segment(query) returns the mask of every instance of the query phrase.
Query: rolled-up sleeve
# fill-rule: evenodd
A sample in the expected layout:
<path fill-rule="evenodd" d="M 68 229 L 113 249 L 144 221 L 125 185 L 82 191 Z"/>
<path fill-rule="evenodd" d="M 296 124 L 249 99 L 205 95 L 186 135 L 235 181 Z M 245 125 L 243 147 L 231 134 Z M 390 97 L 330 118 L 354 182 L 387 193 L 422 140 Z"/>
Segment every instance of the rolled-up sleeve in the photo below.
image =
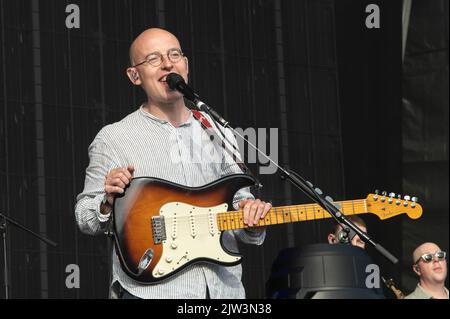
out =
<path fill-rule="evenodd" d="M 265 227 L 250 227 L 248 228 L 233 230 L 235 237 L 240 241 L 246 244 L 261 245 L 263 244 L 266 235 L 266 231 Z M 239 166 L 237 165 L 229 154 L 225 152 L 224 154 L 225 156 L 223 163 L 223 175 L 243 173 Z M 246 199 L 255 199 L 254 195 L 251 193 L 248 187 L 240 190 L 234 195 L 233 202 L 233 206 L 235 210 L 239 210 L 239 201 Z M 236 139 L 230 129 L 225 130 L 225 134 L 230 141 L 238 148 L 238 145 Z"/>
<path fill-rule="evenodd" d="M 240 241 L 246 244 L 261 245 L 263 244 L 266 234 L 266 227 L 250 227 L 248 228 L 233 230 L 236 238 Z M 233 201 L 233 205 L 235 210 L 239 210 L 239 202 L 244 199 L 254 199 L 253 195 L 248 188 L 243 188 L 235 194 Z"/>
<path fill-rule="evenodd" d="M 108 226 L 110 218 L 110 214 L 104 215 L 100 213 L 100 205 L 105 194 L 104 189 L 104 185 L 105 177 L 110 170 L 118 167 L 113 158 L 112 151 L 102 139 L 100 132 L 89 147 L 89 164 L 86 170 L 85 182 L 83 192 L 78 195 L 75 207 L 75 215 L 77 224 L 80 230 L 84 233 L 92 235 L 96 235 L 104 233 Z"/>

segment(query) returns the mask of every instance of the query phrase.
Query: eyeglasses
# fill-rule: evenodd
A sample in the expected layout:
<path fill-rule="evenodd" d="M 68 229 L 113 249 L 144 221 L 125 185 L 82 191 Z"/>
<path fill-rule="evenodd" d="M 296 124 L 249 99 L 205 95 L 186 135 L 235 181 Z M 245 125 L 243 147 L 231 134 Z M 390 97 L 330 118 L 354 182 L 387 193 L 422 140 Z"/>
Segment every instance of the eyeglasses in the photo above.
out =
<path fill-rule="evenodd" d="M 446 258 L 446 252 L 442 251 L 440 251 L 433 254 L 432 253 L 428 253 L 421 256 L 420 257 L 414 264 L 414 265 L 418 263 L 421 260 L 427 263 L 431 262 L 434 258 L 436 258 L 440 261 L 445 260 Z"/>
<path fill-rule="evenodd" d="M 145 63 L 149 63 L 151 65 L 155 67 L 157 67 L 162 64 L 163 60 L 163 55 L 165 55 L 158 52 L 155 52 L 148 55 L 145 60 L 131 67 L 136 67 Z M 175 48 L 168 50 L 167 54 L 165 54 L 168 58 L 170 62 L 175 63 L 179 62 L 184 55 L 182 51 L 179 49 Z"/>

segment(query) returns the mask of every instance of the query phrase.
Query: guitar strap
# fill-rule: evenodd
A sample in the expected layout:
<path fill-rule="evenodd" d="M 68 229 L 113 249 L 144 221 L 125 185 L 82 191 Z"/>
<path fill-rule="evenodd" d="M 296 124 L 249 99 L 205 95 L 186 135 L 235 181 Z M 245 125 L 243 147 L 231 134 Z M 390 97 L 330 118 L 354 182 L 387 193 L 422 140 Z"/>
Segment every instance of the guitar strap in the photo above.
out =
<path fill-rule="evenodd" d="M 209 136 L 211 140 L 218 141 L 222 141 L 220 145 L 231 157 L 239 167 L 243 173 L 251 175 L 257 182 L 257 184 L 261 185 L 259 181 L 241 159 L 240 155 L 237 148 L 231 150 L 229 145 L 226 144 L 224 140 L 219 137 L 209 121 L 200 111 L 195 110 L 191 110 L 195 119 L 200 122 L 201 126 L 206 132 Z M 225 135 L 225 132 L 222 133 Z"/>

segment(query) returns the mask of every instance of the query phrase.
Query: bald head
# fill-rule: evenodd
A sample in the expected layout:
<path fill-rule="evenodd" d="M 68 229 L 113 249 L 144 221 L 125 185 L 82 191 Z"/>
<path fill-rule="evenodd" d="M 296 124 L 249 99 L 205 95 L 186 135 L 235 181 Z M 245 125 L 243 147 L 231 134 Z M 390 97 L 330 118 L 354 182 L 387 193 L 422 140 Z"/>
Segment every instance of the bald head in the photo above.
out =
<path fill-rule="evenodd" d="M 423 255 L 429 253 L 435 253 L 441 250 L 440 247 L 435 244 L 435 243 L 428 242 L 422 244 L 415 249 L 413 253 L 413 263 L 414 263 Z"/>
<path fill-rule="evenodd" d="M 150 28 L 141 33 L 133 42 L 130 47 L 129 51 L 129 55 L 131 66 L 141 62 L 149 53 L 148 48 L 152 47 L 152 43 L 156 40 L 162 38 L 174 40 L 178 44 L 179 48 L 180 46 L 178 39 L 171 33 L 163 29 L 157 28 Z"/>

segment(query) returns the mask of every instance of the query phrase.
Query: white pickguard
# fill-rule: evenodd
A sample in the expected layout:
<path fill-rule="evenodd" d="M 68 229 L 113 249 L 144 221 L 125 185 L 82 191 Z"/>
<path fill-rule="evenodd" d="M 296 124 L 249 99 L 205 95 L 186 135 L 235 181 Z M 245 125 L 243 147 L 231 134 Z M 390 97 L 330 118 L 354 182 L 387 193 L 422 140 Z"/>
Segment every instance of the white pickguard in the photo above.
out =
<path fill-rule="evenodd" d="M 152 273 L 155 278 L 161 277 L 171 273 L 190 261 L 199 258 L 207 258 L 213 261 L 230 263 L 239 261 L 242 257 L 230 255 L 222 247 L 220 241 L 221 232 L 218 228 L 217 223 L 217 215 L 218 213 L 227 211 L 228 205 L 224 204 L 213 207 L 199 207 L 177 202 L 172 202 L 161 207 L 159 215 L 164 216 L 166 235 L 166 240 L 162 240 L 163 250 L 161 258 L 154 268 Z"/>

